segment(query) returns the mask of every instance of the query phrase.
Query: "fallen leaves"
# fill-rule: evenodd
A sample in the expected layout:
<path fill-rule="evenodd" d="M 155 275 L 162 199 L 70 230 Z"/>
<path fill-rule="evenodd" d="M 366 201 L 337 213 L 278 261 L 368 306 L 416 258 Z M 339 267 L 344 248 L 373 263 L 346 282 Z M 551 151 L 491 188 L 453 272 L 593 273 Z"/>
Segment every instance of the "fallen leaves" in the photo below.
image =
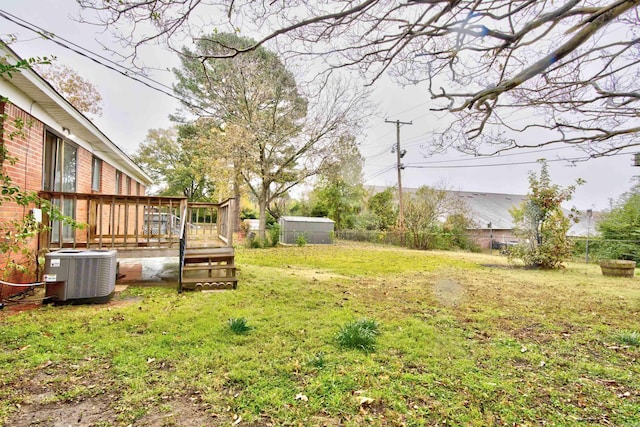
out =
<path fill-rule="evenodd" d="M 354 393 L 356 400 L 361 407 L 365 407 L 370 405 L 376 401 L 372 398 L 363 395 L 365 392 L 362 390 L 358 390 L 354 392 Z"/>
<path fill-rule="evenodd" d="M 368 406 L 372 404 L 375 400 L 372 398 L 364 396 L 358 396 L 356 399 L 358 402 L 360 406 Z"/>

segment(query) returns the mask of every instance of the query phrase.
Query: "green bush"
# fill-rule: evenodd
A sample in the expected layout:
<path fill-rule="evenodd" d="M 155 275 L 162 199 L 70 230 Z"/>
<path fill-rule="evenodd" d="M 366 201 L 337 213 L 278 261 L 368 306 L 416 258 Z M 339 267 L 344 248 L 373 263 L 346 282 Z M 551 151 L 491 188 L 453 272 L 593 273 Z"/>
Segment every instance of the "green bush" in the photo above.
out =
<path fill-rule="evenodd" d="M 594 262 L 600 259 L 609 258 L 606 253 L 606 242 L 602 241 L 602 239 L 598 237 L 589 237 L 589 260 Z M 586 244 L 587 240 L 583 238 L 573 239 L 573 256 L 579 261 L 584 261 L 586 258 Z"/>
<path fill-rule="evenodd" d="M 300 247 L 305 246 L 307 243 L 307 239 L 305 235 L 304 234 L 300 234 L 296 236 L 296 245 Z"/>
<path fill-rule="evenodd" d="M 618 343 L 630 346 L 636 347 L 640 346 L 640 332 L 636 331 L 622 331 L 616 335 L 615 339 Z"/>
<path fill-rule="evenodd" d="M 247 233 L 247 237 L 245 241 L 245 247 L 251 249 L 259 249 L 273 247 L 277 246 L 279 243 L 280 231 L 280 227 L 277 223 L 267 227 L 266 238 L 264 239 L 259 238 L 256 233 L 251 231 Z"/>
<path fill-rule="evenodd" d="M 629 260 L 640 262 L 640 245 L 637 244 L 640 240 L 640 184 L 636 184 L 631 190 L 620 197 L 610 211 L 605 213 L 597 224 L 597 228 L 603 240 L 602 247 L 600 251 L 602 258 Z"/>
<path fill-rule="evenodd" d="M 343 347 L 361 350 L 367 353 L 374 351 L 375 349 L 377 337 L 379 334 L 379 327 L 377 322 L 373 319 L 363 318 L 346 324 L 342 327 L 337 336 L 336 339 L 339 345 Z"/>
<path fill-rule="evenodd" d="M 523 262 L 525 266 L 547 269 L 559 268 L 563 262 L 571 258 L 573 252 L 572 241 L 568 239 L 567 234 L 572 222 L 577 221 L 577 212 L 574 208 L 569 215 L 565 215 L 561 204 L 571 199 L 577 185 L 583 184 L 583 180 L 577 180 L 575 185 L 564 187 L 552 183 L 547 165 L 543 160 L 539 176 L 531 171 L 529 175 L 529 192 L 525 200 L 518 206 L 510 210 L 515 225 L 514 234 L 519 240 L 518 244 L 510 248 L 508 252 L 509 260 L 514 263 L 518 260 Z"/>
<path fill-rule="evenodd" d="M 232 332 L 239 335 L 245 334 L 249 332 L 252 328 L 248 326 L 245 318 L 231 318 L 228 322 L 229 327 Z"/>
<path fill-rule="evenodd" d="M 253 232 L 249 232 L 245 241 L 245 247 L 249 248 L 250 249 L 259 249 L 264 247 L 264 242 Z"/>
<path fill-rule="evenodd" d="M 278 245 L 280 237 L 280 233 L 281 229 L 279 225 L 280 224 L 273 224 L 268 230 L 269 242 L 269 246 L 274 247 Z"/>
<path fill-rule="evenodd" d="M 249 208 L 242 208 L 240 214 L 240 218 L 241 220 L 250 219 L 257 219 L 258 217 L 258 213 L 256 210 Z"/>

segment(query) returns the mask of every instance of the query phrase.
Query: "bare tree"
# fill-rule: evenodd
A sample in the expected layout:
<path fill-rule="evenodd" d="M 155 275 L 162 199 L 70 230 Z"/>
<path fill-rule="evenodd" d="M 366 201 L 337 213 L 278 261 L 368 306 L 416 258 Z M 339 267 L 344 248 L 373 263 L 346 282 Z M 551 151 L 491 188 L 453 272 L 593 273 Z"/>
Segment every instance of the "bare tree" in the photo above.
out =
<path fill-rule="evenodd" d="M 412 193 L 408 193 L 405 202 L 405 225 L 410 246 L 421 249 L 433 249 L 439 234 L 443 233 L 443 226 L 448 222 L 447 226 L 457 223 L 469 226 L 472 222 L 469 208 L 464 201 L 452 195 L 446 188 L 445 183 L 440 183 L 434 187 L 422 186 Z"/>
<path fill-rule="evenodd" d="M 326 85 L 313 93 L 304 93 L 291 73 L 276 54 L 261 46 L 243 55 L 223 60 L 214 56 L 228 50 L 227 45 L 236 49 L 254 44 L 253 40 L 226 33 L 217 33 L 206 39 L 199 40 L 195 52 L 185 48 L 182 52 L 182 66 L 175 70 L 177 82 L 174 88 L 179 95 L 195 100 L 184 105 L 187 112 L 194 115 L 213 119 L 225 126 L 236 137 L 214 155 L 225 159 L 238 172 L 248 189 L 257 198 L 260 214 L 260 237 L 264 237 L 267 213 L 273 202 L 300 183 L 332 166 L 341 159 L 339 147 L 347 140 L 354 140 L 360 126 L 362 116 L 368 112 L 366 91 L 353 89 L 337 80 L 326 81 Z"/>
<path fill-rule="evenodd" d="M 220 0 L 217 8 L 205 0 L 123 1 L 78 0 L 83 7 L 97 12 L 104 25 L 121 29 L 126 22 L 129 32 L 119 34 L 136 51 L 145 44 L 163 41 L 171 48 L 171 41 L 181 35 L 199 36 L 199 25 L 239 29 L 246 33 L 254 31 L 265 36 L 253 45 L 225 52 L 223 56 L 234 56 L 266 43 L 273 43 L 290 56 L 309 56 L 321 58 L 329 69 L 344 67 L 357 68 L 373 82 L 387 71 L 405 85 L 426 81 L 436 109 L 452 112 L 456 120 L 441 136 L 439 147 L 453 146 L 464 151 L 477 152 L 489 144 L 488 152 L 518 147 L 523 134 L 532 134 L 537 142 L 529 145 L 535 147 L 558 142 L 580 145 L 591 157 L 611 154 L 640 143 L 636 136 L 640 130 L 637 108 L 640 97 L 637 81 L 640 69 L 638 0 L 490 0 L 410 0 L 403 2 L 376 0 L 312 0 L 305 2 L 281 2 L 246 0 Z M 155 31 L 139 31 L 138 27 L 151 21 Z M 205 21 L 208 16 L 217 16 L 214 21 Z"/>

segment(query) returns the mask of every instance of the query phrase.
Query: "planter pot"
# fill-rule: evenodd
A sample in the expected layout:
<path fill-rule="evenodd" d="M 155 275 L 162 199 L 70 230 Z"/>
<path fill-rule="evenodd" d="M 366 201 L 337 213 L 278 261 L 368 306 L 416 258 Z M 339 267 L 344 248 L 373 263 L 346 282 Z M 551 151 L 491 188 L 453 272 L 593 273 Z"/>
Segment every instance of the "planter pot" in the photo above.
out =
<path fill-rule="evenodd" d="M 619 260 L 601 260 L 600 264 L 603 276 L 624 277 L 633 277 L 635 271 L 636 263 L 635 261 Z"/>

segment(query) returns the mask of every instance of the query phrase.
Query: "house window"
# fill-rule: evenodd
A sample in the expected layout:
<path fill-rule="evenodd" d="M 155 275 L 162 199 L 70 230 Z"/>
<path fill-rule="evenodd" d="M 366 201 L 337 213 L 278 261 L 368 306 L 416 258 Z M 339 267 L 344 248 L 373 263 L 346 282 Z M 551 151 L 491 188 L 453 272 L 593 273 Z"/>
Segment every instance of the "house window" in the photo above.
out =
<path fill-rule="evenodd" d="M 102 160 L 94 156 L 92 160 L 92 185 L 91 189 L 94 191 L 100 191 L 100 187 L 102 171 Z"/>
<path fill-rule="evenodd" d="M 136 195 L 141 195 L 141 184 L 138 182 L 136 182 Z"/>
<path fill-rule="evenodd" d="M 76 192 L 77 165 L 77 146 L 64 141 L 52 133 L 46 132 L 44 164 L 44 179 L 43 188 L 48 191 L 69 192 Z"/>
<path fill-rule="evenodd" d="M 115 194 L 121 194 L 122 177 L 122 173 L 120 171 L 116 170 L 115 179 Z"/>
<path fill-rule="evenodd" d="M 124 193 L 128 195 L 131 194 L 131 178 L 128 176 L 126 176 L 125 183 L 125 189 Z"/>
<path fill-rule="evenodd" d="M 76 192 L 77 170 L 77 146 L 65 141 L 51 132 L 47 131 L 45 137 L 44 158 L 43 189 L 47 191 L 64 192 Z M 74 237 L 74 231 L 70 225 L 62 224 L 58 221 L 53 221 L 51 225 L 51 242 L 60 243 L 61 241 L 72 241 Z M 59 208 L 62 214 L 75 219 L 75 200 L 61 196 L 52 199 L 52 203 Z"/>

